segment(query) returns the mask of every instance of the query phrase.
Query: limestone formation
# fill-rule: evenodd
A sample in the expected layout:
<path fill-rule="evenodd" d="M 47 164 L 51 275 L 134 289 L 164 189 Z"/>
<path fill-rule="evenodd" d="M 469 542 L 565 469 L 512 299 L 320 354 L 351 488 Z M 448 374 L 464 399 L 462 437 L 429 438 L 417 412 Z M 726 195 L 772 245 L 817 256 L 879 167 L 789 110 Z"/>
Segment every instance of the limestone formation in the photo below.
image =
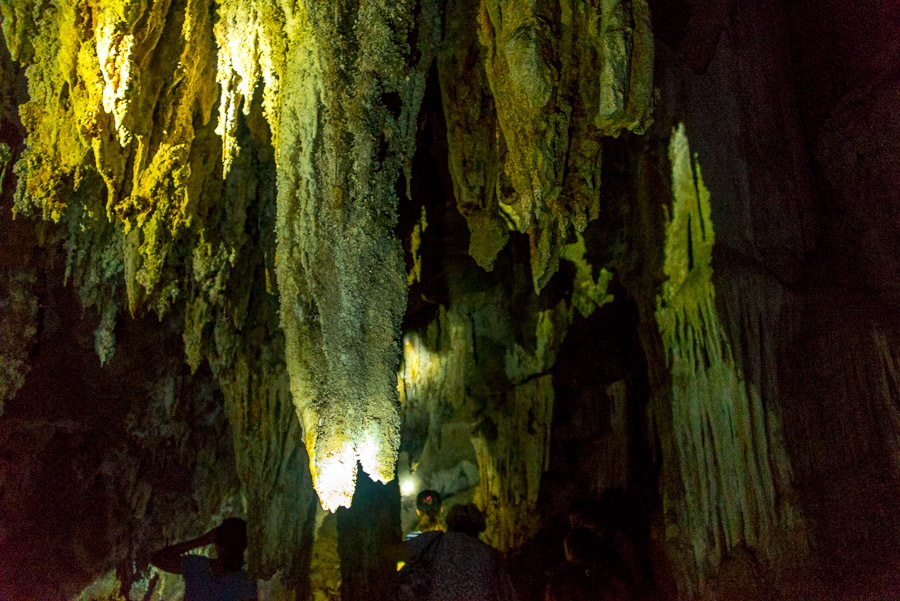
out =
<path fill-rule="evenodd" d="M 561 247 L 567 242 L 571 228 L 581 232 L 590 220 L 598 218 L 600 207 L 600 174 L 603 136 L 617 136 L 625 130 L 643 133 L 650 123 L 653 53 L 649 8 L 644 0 L 590 2 L 516 2 L 500 0 L 483 0 L 479 13 L 479 37 L 486 78 L 495 101 L 498 127 L 494 137 L 503 137 L 506 152 L 501 180 L 495 184 L 501 192 L 507 179 L 513 190 L 498 195 L 499 206 L 507 210 L 516 228 L 529 234 L 531 241 L 531 265 L 535 289 L 539 291 L 556 271 Z M 458 179 L 473 177 L 466 173 L 459 173 Z M 483 202 L 484 208 L 492 208 L 492 202 Z"/>
<path fill-rule="evenodd" d="M 406 275 L 399 240 L 393 235 L 398 198 L 394 187 L 410 161 L 418 107 L 424 88 L 424 69 L 430 61 L 429 41 L 436 44 L 436 17 L 426 8 L 416 20 L 411 3 L 363 2 L 346 7 L 311 4 L 297 16 L 297 29 L 290 31 L 285 79 L 281 83 L 281 117 L 277 127 L 278 201 L 278 269 L 282 325 L 287 339 L 286 358 L 295 403 L 304 428 L 316 488 L 326 508 L 351 503 L 358 462 L 374 478 L 385 482 L 393 479 L 400 434 L 395 374 L 399 363 L 398 335 L 406 300 Z M 420 64 L 410 59 L 408 40 L 415 35 L 419 41 Z"/>
<path fill-rule="evenodd" d="M 409 529 L 415 488 L 436 487 L 453 503 L 475 501 L 487 514 L 486 540 L 507 553 L 524 601 L 537 601 L 574 500 L 619 499 L 618 513 L 606 516 L 635 547 L 636 562 L 657 598 L 853 598 L 861 581 L 872 599 L 892 586 L 900 535 L 900 367 L 897 321 L 898 224 L 896 8 L 830 0 L 762 3 L 638 0 L 3 0 L 0 11 L 0 598 L 72 598 L 93 579 L 92 595 L 169 598 L 177 591 L 146 564 L 150 550 L 234 514 L 249 518 L 249 571 L 268 582 L 267 598 L 382 598 L 394 566 L 379 552 L 396 536 L 398 489 Z M 46 566 L 60 582 L 41 583 L 34 566 Z"/>
<path fill-rule="evenodd" d="M 37 331 L 38 300 L 32 289 L 35 283 L 35 275 L 27 270 L 3 269 L 4 278 L 2 294 L 5 300 L 4 305 L 0 311 L 0 327 L 5 334 L 0 342 L 0 412 L 4 401 L 12 398 L 24 383 L 24 379 L 28 371 L 27 357 Z"/>
<path fill-rule="evenodd" d="M 671 215 L 666 231 L 664 270 L 668 277 L 657 300 L 655 317 L 662 339 L 671 379 L 671 418 L 671 430 L 674 441 L 664 441 L 678 457 L 679 483 L 673 477 L 663 491 L 664 507 L 679 516 L 676 529 L 667 535 L 687 546 L 698 581 L 703 583 L 706 571 L 737 547 L 766 548 L 775 532 L 789 523 L 794 508 L 781 500 L 786 498 L 790 472 L 778 417 L 762 405 L 761 388 L 766 384 L 743 373 L 716 307 L 711 265 L 715 234 L 710 212 L 710 194 L 705 186 L 697 158 L 691 152 L 683 123 L 672 132 L 670 147 L 672 198 Z M 662 431 L 668 431 L 669 425 L 659 425 Z"/>

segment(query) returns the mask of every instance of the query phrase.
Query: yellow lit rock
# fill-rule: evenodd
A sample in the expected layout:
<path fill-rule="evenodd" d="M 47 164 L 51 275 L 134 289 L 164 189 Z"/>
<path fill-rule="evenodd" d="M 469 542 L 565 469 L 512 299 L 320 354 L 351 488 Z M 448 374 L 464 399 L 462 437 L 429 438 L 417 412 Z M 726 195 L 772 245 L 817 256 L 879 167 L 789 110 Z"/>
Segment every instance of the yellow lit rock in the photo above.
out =
<path fill-rule="evenodd" d="M 763 408 L 759 390 L 745 377 L 735 360 L 733 348 L 716 308 L 711 262 L 715 235 L 710 214 L 710 192 L 704 185 L 697 157 L 691 154 L 683 123 L 672 132 L 669 151 L 673 203 L 666 231 L 664 271 L 668 277 L 657 300 L 656 321 L 661 334 L 672 381 L 671 419 L 682 476 L 676 491 L 664 495 L 666 510 L 678 516 L 678 529 L 690 539 L 690 557 L 702 582 L 705 570 L 738 545 L 756 546 L 764 543 L 787 514 L 779 514 L 778 483 L 787 482 L 789 471 L 777 416 Z"/>
<path fill-rule="evenodd" d="M 280 80 L 280 112 L 275 130 L 278 177 L 278 279 L 282 325 L 286 338 L 286 361 L 297 411 L 303 424 L 314 484 L 324 507 L 349 506 L 359 462 L 371 478 L 384 482 L 393 479 L 400 438 L 396 380 L 400 357 L 398 342 L 406 298 L 407 280 L 400 243 L 393 231 L 396 219 L 395 181 L 408 169 L 426 68 L 434 55 L 439 30 L 435 6 L 422 11 L 415 21 L 412 2 L 362 2 L 357 10 L 314 2 L 298 5 L 296 13 L 284 16 L 288 41 L 285 67 Z M 406 58 L 408 38 L 415 28 L 422 59 L 411 65 Z M 390 107 L 383 98 L 397 99 Z"/>
<path fill-rule="evenodd" d="M 623 131 L 643 133 L 650 124 L 653 48 L 649 9 L 645 0 L 626 3 L 619 0 L 605 0 L 598 4 L 560 0 L 557 7 L 507 0 L 482 0 L 478 17 L 483 66 L 496 109 L 498 132 L 505 141 L 504 168 L 489 185 L 501 191 L 499 201 L 513 212 L 512 223 L 531 237 L 531 266 L 535 289 L 539 291 L 557 270 L 560 251 L 572 228 L 581 232 L 599 213 L 602 136 L 617 136 Z M 456 121 L 456 114 L 449 115 L 448 122 Z"/>
<path fill-rule="evenodd" d="M 271 428 L 283 413 L 262 399 L 281 399 L 281 352 L 315 487 L 327 508 L 350 504 L 358 465 L 378 481 L 393 479 L 399 443 L 397 372 L 402 352 L 399 343 L 408 285 L 421 277 L 419 262 L 406 274 L 401 243 L 395 235 L 400 177 L 408 186 L 426 74 L 437 58 L 447 120 L 450 166 L 457 202 L 471 230 L 469 253 L 488 270 L 514 227 L 531 235 L 534 286 L 539 289 L 554 272 L 567 235 L 597 215 L 601 145 L 594 138 L 646 126 L 650 108 L 645 99 L 653 56 L 644 2 L 607 2 L 601 10 L 564 1 L 551 16 L 565 34 L 559 41 L 550 36 L 543 8 L 502 0 L 465 0 L 453 3 L 371 0 L 346 5 L 318 0 L 273 3 L 266 0 L 184 0 L 178 4 L 114 0 L 10 1 L 0 4 L 7 47 L 27 72 L 29 100 L 18 110 L 28 139 L 17 165 L 16 211 L 59 222 L 70 250 L 66 273 L 86 306 L 94 306 L 102 317 L 94 339 L 101 362 L 115 354 L 115 326 L 120 311 L 183 316 L 186 360 L 194 371 L 208 361 L 225 392 L 227 409 L 235 422 L 241 478 L 248 487 L 268 485 L 248 468 L 255 415 Z M 271 322 L 250 310 L 275 301 L 283 339 L 271 337 Z"/>

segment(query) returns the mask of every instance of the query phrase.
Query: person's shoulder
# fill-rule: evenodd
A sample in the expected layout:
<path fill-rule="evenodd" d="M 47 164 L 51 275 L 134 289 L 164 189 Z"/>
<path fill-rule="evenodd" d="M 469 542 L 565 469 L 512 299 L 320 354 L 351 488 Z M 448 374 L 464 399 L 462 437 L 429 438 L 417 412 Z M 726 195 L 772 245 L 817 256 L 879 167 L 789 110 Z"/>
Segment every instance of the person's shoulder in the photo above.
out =
<path fill-rule="evenodd" d="M 185 575 L 209 570 L 210 560 L 204 556 L 191 554 L 181 555 L 181 564 L 182 570 Z"/>
<path fill-rule="evenodd" d="M 200 555 L 192 554 L 185 554 L 181 556 L 181 560 L 183 564 L 187 563 L 193 565 L 209 565 L 210 561 L 208 557 Z"/>
<path fill-rule="evenodd" d="M 422 544 L 426 544 L 445 534 L 441 531 L 437 530 L 435 531 L 430 531 L 420 532 L 416 534 L 412 537 L 408 539 L 408 542 L 413 543 Z"/>
<path fill-rule="evenodd" d="M 446 532 L 447 544 L 453 548 L 461 550 L 471 558 L 480 561 L 503 561 L 503 555 L 496 549 L 487 543 L 479 539 L 463 533 L 457 532 Z"/>
<path fill-rule="evenodd" d="M 484 553 L 493 556 L 502 557 L 502 553 L 492 546 L 479 538 L 472 537 L 472 536 L 460 533 L 463 541 L 466 541 L 471 546 L 478 549 Z"/>
<path fill-rule="evenodd" d="M 424 531 L 411 538 L 405 541 L 411 553 L 415 554 L 424 549 L 434 542 L 440 537 L 442 537 L 444 533 L 440 531 Z"/>

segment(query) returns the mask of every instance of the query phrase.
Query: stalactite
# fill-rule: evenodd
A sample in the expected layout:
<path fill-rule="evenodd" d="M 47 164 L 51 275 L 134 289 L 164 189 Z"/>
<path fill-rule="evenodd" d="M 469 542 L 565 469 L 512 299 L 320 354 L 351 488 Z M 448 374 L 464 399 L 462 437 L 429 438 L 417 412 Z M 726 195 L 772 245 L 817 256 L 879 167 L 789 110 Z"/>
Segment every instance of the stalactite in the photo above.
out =
<path fill-rule="evenodd" d="M 612 273 L 604 268 L 600 269 L 595 280 L 593 273 L 594 268 L 585 258 L 586 248 L 584 239 L 581 234 L 576 232 L 576 241 L 563 247 L 560 253 L 560 258 L 567 260 L 575 266 L 576 272 L 572 297 L 572 303 L 582 316 L 587 318 L 595 311 L 608 302 L 612 302 L 613 296 L 607 292 L 612 278 Z"/>
<path fill-rule="evenodd" d="M 407 285 L 399 242 L 393 232 L 401 174 L 409 187 L 419 105 L 428 69 L 438 52 L 442 13 L 437 3 L 361 1 L 339 6 L 310 1 L 292 5 L 222 1 L 214 12 L 201 0 L 137 5 L 111 0 L 95 4 L 22 1 L 3 4 L 4 33 L 14 58 L 27 66 L 30 99 L 20 110 L 29 140 L 18 164 L 17 211 L 65 222 L 70 234 L 70 272 L 86 306 L 94 306 L 104 316 L 96 334 L 96 353 L 107 362 L 115 351 L 114 329 L 120 310 L 167 312 L 184 308 L 186 354 L 191 365 L 216 358 L 204 340 L 206 324 L 231 320 L 231 335 L 242 337 L 242 320 L 226 313 L 246 305 L 246 290 L 231 280 L 252 244 L 261 243 L 268 291 L 278 289 L 287 368 L 317 490 L 328 507 L 349 503 L 358 460 L 376 479 L 392 479 L 399 437 L 394 379 L 400 354 L 397 344 Z M 446 7 L 448 41 L 438 60 L 451 142 L 451 165 L 460 209 L 471 221 L 471 254 L 488 269 L 507 239 L 508 225 L 500 210 L 533 237 L 534 284 L 540 289 L 554 271 L 570 223 L 580 230 L 597 213 L 600 145 L 595 139 L 625 129 L 640 131 L 648 124 L 651 46 L 644 0 L 628 6 L 611 1 L 597 9 L 561 3 L 557 10 L 529 9 L 501 2 L 458 2 Z M 244 145 L 237 128 L 260 105 L 275 149 L 278 196 L 277 248 L 267 246 L 265 233 L 242 236 L 248 194 L 225 198 Z M 234 381 L 223 367 L 219 373 L 226 388 Z M 502 179 L 511 178 L 516 197 L 510 196 Z M 572 85 L 580 89 L 574 100 L 567 97 Z"/>
<path fill-rule="evenodd" d="M 63 2 L 58 4 L 3 3 L 3 24 L 8 43 L 26 69 L 30 98 L 20 109 L 27 136 L 25 151 L 15 168 L 19 177 L 16 210 L 60 221 L 67 236 L 66 280 L 75 286 L 84 307 L 94 307 L 102 317 L 94 339 L 100 361 L 108 363 L 115 355 L 115 330 L 120 309 L 127 305 L 135 316 L 149 309 L 162 316 L 183 311 L 185 356 L 193 371 L 208 361 L 225 396 L 225 409 L 232 426 L 236 461 L 250 517 L 250 564 L 257 573 L 267 576 L 280 566 L 285 580 L 302 592 L 310 541 L 312 494 L 308 465 L 284 367 L 284 341 L 279 329 L 275 277 L 275 171 L 273 141 L 266 119 L 275 114 L 274 84 L 257 92 L 257 79 L 272 82 L 279 48 L 269 49 L 264 33 L 283 26 L 275 19 L 260 24 L 257 59 L 267 68 L 237 75 L 225 69 L 244 64 L 235 57 L 220 60 L 217 82 L 215 44 L 228 44 L 228 6 L 214 33 L 211 6 L 194 0 L 141 6 L 111 1 L 93 4 Z M 225 111 L 222 140 L 216 135 L 213 117 L 221 84 L 239 111 Z M 244 87 L 229 88 L 228 73 L 234 80 L 246 75 Z"/>
<path fill-rule="evenodd" d="M 784 518 L 779 500 L 790 477 L 776 416 L 763 408 L 760 386 L 765 384 L 758 371 L 747 376 L 746 369 L 759 360 L 771 363 L 771 355 L 743 356 L 744 364 L 739 363 L 725 327 L 717 311 L 710 264 L 715 237 L 709 211 L 709 193 L 703 184 L 699 166 L 691 154 L 682 124 L 673 133 L 670 146 L 673 204 L 666 232 L 665 271 L 669 278 L 657 300 L 656 319 L 662 338 L 671 375 L 672 451 L 678 467 L 668 464 L 673 483 L 663 489 L 666 509 L 677 515 L 676 530 L 668 535 L 687 542 L 689 556 L 701 587 L 707 571 L 738 545 L 764 549 Z M 766 344 L 765 336 L 755 336 L 752 330 L 746 334 L 758 344 Z M 685 565 L 684 581 L 689 588 L 693 570 Z M 752 320 L 753 311 L 744 311 L 743 316 Z"/>
<path fill-rule="evenodd" d="M 176 258 L 171 256 L 173 246 L 183 241 L 205 200 L 207 182 L 213 175 L 217 153 L 207 151 L 212 138 L 210 118 L 216 99 L 210 14 L 205 2 L 191 0 L 175 5 L 164 3 L 138 9 L 111 1 L 98 5 L 15 2 L 4 4 L 4 20 L 26 25 L 8 32 L 18 37 L 6 39 L 27 68 L 30 100 L 19 108 L 28 135 L 27 149 L 15 167 L 20 176 L 16 207 L 25 214 L 35 212 L 55 221 L 79 219 L 81 213 L 68 210 L 79 205 L 91 207 L 88 218 L 96 217 L 94 179 L 98 173 L 106 184 L 105 211 L 122 232 L 107 244 L 125 248 L 125 282 L 132 313 L 145 304 L 164 314 L 178 295 Z"/>
<path fill-rule="evenodd" d="M 505 149 L 503 138 L 497 135 L 497 117 L 495 104 L 483 65 L 483 49 L 478 41 L 476 25 L 480 0 L 450 0 L 445 7 L 445 35 L 437 63 L 444 112 L 447 125 L 448 162 L 454 185 L 454 193 L 459 211 L 467 220 L 470 232 L 469 253 L 482 268 L 491 271 L 496 255 L 507 244 L 509 227 L 501 215 L 498 203 L 498 181 Z"/>
<path fill-rule="evenodd" d="M 302 596 L 308 589 L 307 578 L 315 500 L 311 485 L 308 457 L 302 445 L 302 431 L 295 414 L 288 374 L 284 366 L 285 342 L 278 321 L 278 300 L 271 283 L 275 257 L 274 231 L 276 220 L 274 152 L 264 111 L 264 94 L 256 93 L 244 100 L 244 107 L 231 129 L 233 141 L 230 163 L 219 203 L 210 212 L 214 222 L 228 225 L 208 234 L 195 249 L 192 264 L 194 272 L 193 285 L 186 291 L 190 299 L 185 316 L 184 341 L 188 360 L 194 369 L 205 357 L 224 392 L 226 414 L 233 431 L 237 471 L 243 485 L 248 517 L 248 534 L 251 547 L 250 566 L 254 573 L 267 578 L 280 569 L 280 582 Z"/>
<path fill-rule="evenodd" d="M 424 89 L 424 76 L 437 42 L 437 16 L 426 6 L 416 20 L 412 3 L 365 1 L 337 8 L 313 3 L 300 7 L 288 40 L 287 68 L 281 82 L 281 116 L 277 127 L 278 201 L 278 273 L 282 325 L 287 340 L 286 357 L 295 404 L 305 432 L 315 486 L 324 505 L 330 509 L 351 503 L 358 461 L 370 476 L 385 482 L 393 479 L 399 441 L 396 377 L 400 354 L 397 342 L 406 301 L 406 277 L 401 246 L 393 232 L 398 201 L 394 183 L 408 168 L 415 131 L 415 120 Z M 410 60 L 408 40 L 415 35 L 419 61 Z"/>
<path fill-rule="evenodd" d="M 530 235 L 532 274 L 536 291 L 541 289 L 557 269 L 560 249 L 571 230 L 582 231 L 599 213 L 600 168 L 603 136 L 616 136 L 624 129 L 642 133 L 650 123 L 653 53 L 649 8 L 644 0 L 627 3 L 609 0 L 596 4 L 565 1 L 546 3 L 520 3 L 504 0 L 482 0 L 479 15 L 479 36 L 486 77 L 496 106 L 497 134 L 505 139 L 504 176 L 509 178 L 509 186 L 498 185 L 497 179 L 486 184 L 498 188 L 500 207 L 507 211 L 516 228 Z M 462 112 L 448 106 L 448 122 L 468 122 Z M 483 174 L 453 173 L 473 178 L 496 177 L 492 169 L 484 169 Z M 485 211 L 492 208 L 489 194 L 483 203 Z M 457 183 L 458 191 L 467 184 Z"/>
<path fill-rule="evenodd" d="M 221 91 L 218 120 L 216 132 L 222 139 L 223 173 L 227 177 L 235 154 L 241 146 L 235 136 L 240 114 L 249 115 L 250 106 L 258 87 L 262 85 L 263 111 L 270 126 L 274 128 L 278 122 L 279 107 L 280 74 L 284 67 L 287 40 L 284 33 L 286 15 L 279 5 L 259 0 L 245 1 L 222 0 L 218 5 L 218 20 L 214 27 L 218 50 L 217 57 L 217 78 Z M 273 139 L 273 145 L 277 147 L 277 141 Z"/>
<path fill-rule="evenodd" d="M 383 482 L 393 478 L 399 440 L 396 376 L 400 353 L 397 343 L 408 283 L 395 229 L 400 177 L 409 185 L 419 109 L 428 69 L 438 53 L 442 14 L 437 3 L 362 1 L 340 6 L 312 1 L 290 5 L 222 1 L 214 10 L 199 0 L 139 5 L 117 1 L 30 3 L 23 0 L 2 4 L 4 36 L 14 58 L 26 68 L 30 99 L 19 108 L 28 142 L 17 164 L 16 212 L 61 223 L 68 253 L 65 279 L 76 287 L 83 306 L 95 308 L 102 318 L 95 332 L 95 350 L 102 364 L 114 360 L 120 313 L 183 314 L 185 357 L 194 372 L 208 362 L 222 391 L 233 432 L 236 462 L 250 515 L 251 565 L 261 575 L 282 567 L 284 579 L 301 589 L 308 553 L 311 512 L 306 482 L 310 476 L 326 508 L 350 504 L 358 461 L 369 474 Z M 564 80 L 543 81 L 550 105 L 521 104 L 519 84 L 508 76 L 507 59 L 526 76 L 537 47 L 507 28 L 492 39 L 484 7 L 461 3 L 447 8 L 449 41 L 438 64 L 450 127 L 451 164 L 459 205 L 472 226 L 471 253 L 487 269 L 506 242 L 510 221 L 532 234 L 536 287 L 543 286 L 555 268 L 569 222 L 581 229 L 596 211 L 600 144 L 585 141 L 576 153 L 559 151 L 570 142 L 645 126 L 650 104 L 636 99 L 649 73 L 638 65 L 649 56 L 641 6 L 631 12 L 612 6 L 586 16 L 564 5 L 561 29 L 575 28 L 551 57 Z M 532 520 L 540 476 L 545 466 L 553 397 L 548 371 L 573 309 L 565 304 L 536 318 L 537 348 L 513 347 L 503 375 L 511 388 L 475 440 L 471 460 L 481 464 L 484 506 L 499 500 L 490 537 L 508 548 L 528 535 L 519 522 Z M 628 94 L 601 99 L 593 85 L 571 107 L 563 89 L 597 66 L 605 43 L 619 62 L 611 81 L 634 78 Z M 534 166 L 539 174 L 537 198 L 549 208 L 520 209 L 535 195 L 521 174 Z M 584 311 L 603 302 L 592 277 L 584 278 Z M 481 39 L 514 46 L 502 61 L 478 47 Z M 520 146 L 534 142 L 541 148 L 539 164 L 526 161 Z M 491 432 L 514 438 L 522 449 L 498 445 Z M 579 56 L 579 35 L 589 40 L 595 54 Z M 524 201 L 510 197 L 509 176 Z M 485 337 L 479 316 L 472 330 Z M 560 180 L 566 168 L 574 179 Z"/>
<path fill-rule="evenodd" d="M 22 386 L 30 368 L 27 359 L 35 341 L 39 323 L 39 299 L 36 290 L 39 273 L 38 265 L 29 265 L 30 249 L 35 234 L 30 228 L 26 229 L 20 224 L 11 223 L 8 215 L 0 215 L 0 415 L 2 415 L 4 402 L 11 399 Z M 8 211 L 7 201 L 11 199 L 9 171 L 13 160 L 13 146 L 18 141 L 11 137 L 18 128 L 12 109 L 19 96 L 16 89 L 20 80 L 11 63 L 4 39 L 0 35 L 0 129 L 6 142 L 0 141 L 0 204 L 4 211 Z M 4 28 L 9 26 L 4 19 Z"/>

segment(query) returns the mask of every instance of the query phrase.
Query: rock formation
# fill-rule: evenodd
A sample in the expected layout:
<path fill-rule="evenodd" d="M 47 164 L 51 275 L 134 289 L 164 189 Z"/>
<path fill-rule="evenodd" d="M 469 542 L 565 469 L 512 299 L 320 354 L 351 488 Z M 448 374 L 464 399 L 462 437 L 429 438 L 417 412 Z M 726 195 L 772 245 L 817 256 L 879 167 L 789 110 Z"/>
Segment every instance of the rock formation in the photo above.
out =
<path fill-rule="evenodd" d="M 245 515 L 250 525 L 249 569 L 266 583 L 265 598 L 382 598 L 391 568 L 378 553 L 384 538 L 412 525 L 411 498 L 395 480 L 440 490 L 449 503 L 475 501 L 488 515 L 485 540 L 507 553 L 522 599 L 541 599 L 542 575 L 558 559 L 567 509 L 575 499 L 621 494 L 615 514 L 645 585 L 657 598 L 866 598 L 891 590 L 900 544 L 896 488 L 900 481 L 898 340 L 896 324 L 898 191 L 897 8 L 884 0 L 853 8 L 836 0 L 756 3 L 641 0 L 399 0 L 164 0 L 8 0 L 0 9 L 0 598 L 162 598 L 178 586 L 147 566 L 149 553 L 167 541 L 196 534 L 224 515 Z"/>

